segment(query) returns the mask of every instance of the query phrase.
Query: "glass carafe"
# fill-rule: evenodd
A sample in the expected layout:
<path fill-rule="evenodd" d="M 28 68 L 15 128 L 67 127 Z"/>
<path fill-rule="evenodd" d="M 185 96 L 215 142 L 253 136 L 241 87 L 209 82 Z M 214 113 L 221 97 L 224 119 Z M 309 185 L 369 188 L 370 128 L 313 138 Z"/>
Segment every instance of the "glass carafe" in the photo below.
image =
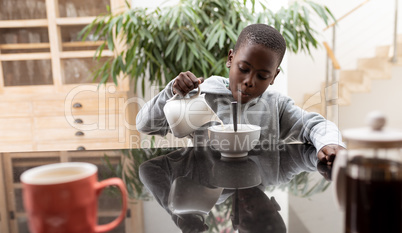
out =
<path fill-rule="evenodd" d="M 393 233 L 402 233 L 402 166 L 401 159 L 402 137 L 402 132 L 400 131 L 385 128 L 386 119 L 381 113 L 375 112 L 367 116 L 369 127 L 357 129 L 344 130 L 343 134 L 348 146 L 348 151 L 341 151 L 337 156 L 334 164 L 333 173 L 334 183 L 336 198 L 340 207 L 345 213 L 345 232 L 350 233 L 378 233 L 382 232 Z"/>

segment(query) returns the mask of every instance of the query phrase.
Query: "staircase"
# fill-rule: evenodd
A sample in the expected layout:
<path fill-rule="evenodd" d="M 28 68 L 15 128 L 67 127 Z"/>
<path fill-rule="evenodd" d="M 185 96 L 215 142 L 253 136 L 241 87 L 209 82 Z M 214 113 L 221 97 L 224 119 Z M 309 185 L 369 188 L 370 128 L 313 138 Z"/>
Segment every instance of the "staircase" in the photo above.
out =
<path fill-rule="evenodd" d="M 391 75 L 392 67 L 397 66 L 402 66 L 402 35 L 398 35 L 398 60 L 395 64 L 391 62 L 391 57 L 393 49 L 390 45 L 377 47 L 376 52 L 374 57 L 366 58 L 360 58 L 357 63 L 357 69 L 353 70 L 339 70 L 338 77 L 339 77 L 338 82 L 327 87 L 326 86 L 325 82 L 322 83 L 320 92 L 305 94 L 303 103 L 297 105 L 309 112 L 316 112 L 330 119 L 330 108 L 327 107 L 327 113 L 325 103 L 326 101 L 328 106 L 334 105 L 343 106 L 351 105 L 351 96 L 355 93 L 370 93 L 372 86 L 372 80 L 387 80 L 391 79 Z"/>

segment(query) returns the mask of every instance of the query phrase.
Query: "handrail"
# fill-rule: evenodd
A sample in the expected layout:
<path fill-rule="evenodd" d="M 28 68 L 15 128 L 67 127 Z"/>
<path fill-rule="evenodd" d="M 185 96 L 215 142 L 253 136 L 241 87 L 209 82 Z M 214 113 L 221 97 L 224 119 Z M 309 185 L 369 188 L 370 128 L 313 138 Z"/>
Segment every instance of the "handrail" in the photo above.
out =
<path fill-rule="evenodd" d="M 367 1 L 363 2 L 345 14 L 338 19 L 333 23 L 329 25 L 325 28 L 322 30 L 325 31 L 330 28 L 334 26 L 349 15 L 364 5 L 370 1 L 371 0 L 365 0 Z"/>
<path fill-rule="evenodd" d="M 327 52 L 328 57 L 331 59 L 334 69 L 339 69 L 337 70 L 341 69 L 340 65 L 334 54 L 333 50 L 330 47 L 328 43 L 324 41 L 323 44 Z"/>
<path fill-rule="evenodd" d="M 398 61 L 398 45 L 397 40 L 398 16 L 398 0 L 395 0 L 395 7 L 394 24 L 394 28 L 393 45 L 393 55 L 390 62 L 395 63 Z"/>

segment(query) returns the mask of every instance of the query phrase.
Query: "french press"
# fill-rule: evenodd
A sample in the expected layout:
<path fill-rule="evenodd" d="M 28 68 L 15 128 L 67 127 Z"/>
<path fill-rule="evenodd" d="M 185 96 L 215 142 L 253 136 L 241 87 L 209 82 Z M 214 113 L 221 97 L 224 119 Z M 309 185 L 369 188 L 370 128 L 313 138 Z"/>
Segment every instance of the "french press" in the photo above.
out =
<path fill-rule="evenodd" d="M 382 113 L 374 112 L 367 117 L 368 127 L 357 129 L 351 129 L 343 131 L 343 135 L 348 147 L 348 151 L 344 150 L 339 152 L 334 163 L 332 178 L 333 177 L 336 199 L 340 207 L 345 213 L 345 232 L 350 233 L 378 233 L 382 232 L 393 233 L 402 233 L 402 160 L 401 156 L 402 142 L 402 131 L 385 128 L 386 118 Z"/>

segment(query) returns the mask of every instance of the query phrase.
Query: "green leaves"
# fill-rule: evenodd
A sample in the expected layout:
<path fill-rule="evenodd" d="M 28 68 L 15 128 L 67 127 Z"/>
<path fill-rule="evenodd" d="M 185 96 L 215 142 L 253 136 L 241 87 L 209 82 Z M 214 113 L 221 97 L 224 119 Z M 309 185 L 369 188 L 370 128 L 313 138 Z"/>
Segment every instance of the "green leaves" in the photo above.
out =
<path fill-rule="evenodd" d="M 282 8 L 278 11 L 274 13 L 268 10 L 260 13 L 256 16 L 258 22 L 271 24 L 282 33 L 287 43 L 287 47 L 290 51 L 295 53 L 300 52 L 307 52 L 311 55 L 311 47 L 317 48 L 319 43 L 316 38 L 319 34 L 318 32 L 311 27 L 310 18 L 311 14 L 316 14 L 323 20 L 325 24 L 329 24 L 329 19 L 336 20 L 327 7 L 320 5 L 309 0 L 304 1 L 296 1 L 287 8 Z M 267 6 L 263 5 L 263 9 L 267 8 Z"/>
<path fill-rule="evenodd" d="M 310 25 L 311 14 L 316 14 L 327 24 L 334 17 L 327 7 L 320 5 L 309 0 L 301 1 L 296 1 L 286 8 L 282 8 L 277 12 L 272 12 L 267 4 L 261 3 L 264 12 L 255 12 L 255 0 L 249 0 L 239 1 L 235 0 L 182 0 L 176 5 L 152 10 L 139 8 L 134 8 L 118 14 L 109 13 L 98 17 L 89 25 L 83 29 L 80 35 L 84 39 L 91 34 L 96 38 L 101 38 L 105 41 L 97 50 L 94 58 L 100 60 L 103 51 L 107 48 L 112 51 L 122 44 L 124 48 L 108 65 L 104 65 L 94 73 L 94 79 L 104 84 L 110 76 L 117 83 L 118 75 L 129 76 L 137 83 L 143 84 L 142 79 L 148 77 L 151 83 L 164 85 L 175 77 L 181 72 L 189 70 L 197 76 L 202 76 L 206 78 L 212 75 L 227 76 L 228 72 L 225 63 L 229 49 L 233 48 L 241 30 L 250 23 L 265 23 L 273 26 L 281 32 L 285 39 L 289 50 L 296 53 L 302 51 L 310 53 L 310 49 L 318 47 L 317 32 Z"/>

